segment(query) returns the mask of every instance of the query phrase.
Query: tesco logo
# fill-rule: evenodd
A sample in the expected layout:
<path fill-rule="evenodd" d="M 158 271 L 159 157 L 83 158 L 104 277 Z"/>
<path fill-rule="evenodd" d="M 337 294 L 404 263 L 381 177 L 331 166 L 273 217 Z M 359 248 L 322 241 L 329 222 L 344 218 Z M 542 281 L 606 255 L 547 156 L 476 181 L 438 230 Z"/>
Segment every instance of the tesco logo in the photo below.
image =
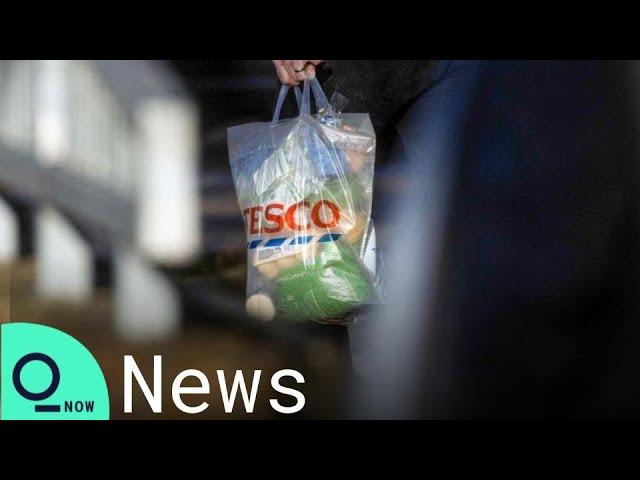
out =
<path fill-rule="evenodd" d="M 293 231 L 308 231 L 314 225 L 322 229 L 328 229 L 336 227 L 340 220 L 340 208 L 334 203 L 327 200 L 320 200 L 312 206 L 308 201 L 297 202 L 287 207 L 281 203 L 271 203 L 264 206 L 253 206 L 243 210 L 249 234 L 271 234 L 280 232 L 286 227 Z"/>

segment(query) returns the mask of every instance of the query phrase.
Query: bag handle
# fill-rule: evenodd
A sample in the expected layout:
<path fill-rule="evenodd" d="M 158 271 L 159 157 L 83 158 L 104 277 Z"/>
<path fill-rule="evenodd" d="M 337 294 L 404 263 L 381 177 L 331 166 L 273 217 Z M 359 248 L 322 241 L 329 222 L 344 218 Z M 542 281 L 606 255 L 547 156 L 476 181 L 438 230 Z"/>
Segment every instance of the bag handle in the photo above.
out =
<path fill-rule="evenodd" d="M 272 123 L 276 123 L 280 118 L 281 111 L 287 96 L 290 87 L 287 85 L 282 85 L 277 99 L 275 108 L 272 120 Z M 301 104 L 302 98 L 302 94 L 298 86 L 294 87 L 294 92 L 296 97 L 296 101 L 299 109 Z"/>
<path fill-rule="evenodd" d="M 312 91 L 315 98 L 317 111 L 323 110 L 328 111 L 330 107 L 329 103 L 323 91 L 317 78 L 310 80 L 305 80 L 304 83 L 302 102 L 300 109 L 301 114 L 310 114 L 310 97 Z"/>
<path fill-rule="evenodd" d="M 319 110 L 323 109 L 327 110 L 331 107 L 317 79 L 313 79 L 304 81 L 302 94 L 299 87 L 294 87 L 294 91 L 300 114 L 310 114 L 310 100 L 311 92 L 312 90 L 316 101 L 316 108 Z M 285 85 L 282 85 L 276 103 L 272 123 L 276 123 L 280 119 L 281 111 L 289 91 L 289 86 Z"/>

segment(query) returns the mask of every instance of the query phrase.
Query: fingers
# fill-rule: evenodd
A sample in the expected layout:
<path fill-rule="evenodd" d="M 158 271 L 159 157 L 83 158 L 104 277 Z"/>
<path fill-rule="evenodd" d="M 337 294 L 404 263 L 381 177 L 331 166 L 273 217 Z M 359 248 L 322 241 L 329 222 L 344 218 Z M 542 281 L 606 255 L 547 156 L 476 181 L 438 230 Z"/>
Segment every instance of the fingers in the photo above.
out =
<path fill-rule="evenodd" d="M 283 60 L 273 60 L 274 66 L 275 66 L 276 74 L 281 83 L 287 85 L 293 85 L 295 78 L 291 76 Z"/>
<path fill-rule="evenodd" d="M 307 60 L 289 60 L 290 63 L 296 72 L 297 71 L 302 70 L 305 66 L 307 62 Z"/>
<path fill-rule="evenodd" d="M 298 75 L 293 66 L 292 62 L 289 60 L 284 60 L 285 67 L 287 70 L 289 75 L 290 81 L 289 85 L 292 86 L 298 86 L 301 80 L 298 79 Z"/>
<path fill-rule="evenodd" d="M 300 82 L 307 79 L 306 71 L 305 71 L 307 60 L 291 60 L 291 65 L 293 69 L 296 80 Z"/>
<path fill-rule="evenodd" d="M 315 78 L 316 71 L 315 67 L 324 61 L 322 60 L 273 60 L 277 76 L 282 83 L 291 86 L 297 86 L 303 81 Z"/>
<path fill-rule="evenodd" d="M 281 83 L 290 86 L 295 86 L 299 84 L 297 78 L 290 60 L 272 60 L 275 67 L 277 76 Z"/>
<path fill-rule="evenodd" d="M 315 67 L 325 61 L 323 60 L 308 60 L 306 64 L 304 73 L 306 74 L 306 78 L 309 79 L 314 79 L 316 75 L 316 69 Z"/>
<path fill-rule="evenodd" d="M 305 67 L 304 73 L 307 79 L 314 79 L 316 75 L 315 65 L 308 63 Z"/>

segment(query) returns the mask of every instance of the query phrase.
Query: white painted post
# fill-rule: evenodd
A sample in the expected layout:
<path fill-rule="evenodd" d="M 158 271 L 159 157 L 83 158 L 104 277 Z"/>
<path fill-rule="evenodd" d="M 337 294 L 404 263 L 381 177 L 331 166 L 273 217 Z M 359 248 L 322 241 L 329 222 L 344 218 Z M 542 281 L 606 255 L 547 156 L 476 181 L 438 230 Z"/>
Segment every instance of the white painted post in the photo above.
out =
<path fill-rule="evenodd" d="M 136 249 L 120 250 L 116 256 L 115 263 L 117 331 L 124 337 L 135 340 L 149 340 L 169 336 L 180 328 L 181 314 L 179 295 L 176 289 L 165 276 L 152 267 L 152 262 L 163 265 L 180 265 L 192 259 L 200 249 L 200 229 L 199 196 L 197 180 L 198 136 L 198 123 L 196 109 L 187 101 L 176 98 L 153 98 L 142 102 L 137 110 L 136 119 L 141 134 L 139 144 L 142 162 L 137 171 L 137 204 Z"/>
<path fill-rule="evenodd" d="M 17 214 L 12 209 L 4 199 L 0 196 L 0 263 L 8 263 L 17 259 L 19 251 L 19 227 Z"/>
<path fill-rule="evenodd" d="M 36 290 L 39 295 L 51 298 L 79 302 L 88 300 L 92 294 L 93 282 L 93 268 L 92 253 L 89 245 L 78 233 L 70 222 L 49 205 L 40 208 L 36 218 Z M 37 158 L 46 166 L 58 165 L 67 157 L 70 145 L 70 117 L 69 100 L 68 61 L 47 60 L 39 62 L 36 78 L 35 107 L 35 132 L 34 145 Z"/>
<path fill-rule="evenodd" d="M 36 290 L 39 295 L 49 298 L 75 302 L 82 302 L 90 299 L 93 289 L 93 260 L 91 248 L 85 240 L 63 216 L 53 208 L 44 206 L 39 209 L 36 220 Z"/>
<path fill-rule="evenodd" d="M 181 322 L 181 312 L 179 296 L 177 290 L 163 274 L 154 269 L 152 265 L 145 261 L 141 255 L 133 250 L 121 249 L 116 255 L 114 261 L 115 282 L 116 330 L 122 337 L 134 341 L 149 341 L 165 338 L 173 334 L 179 329 Z"/>
<path fill-rule="evenodd" d="M 139 185 L 137 239 L 138 246 L 148 258 L 165 265 L 181 265 L 196 256 L 200 248 L 200 216 L 198 182 L 198 120 L 195 107 L 187 101 L 177 98 L 155 98 L 143 102 L 138 109 L 136 117 L 141 130 L 143 163 L 139 173 Z"/>

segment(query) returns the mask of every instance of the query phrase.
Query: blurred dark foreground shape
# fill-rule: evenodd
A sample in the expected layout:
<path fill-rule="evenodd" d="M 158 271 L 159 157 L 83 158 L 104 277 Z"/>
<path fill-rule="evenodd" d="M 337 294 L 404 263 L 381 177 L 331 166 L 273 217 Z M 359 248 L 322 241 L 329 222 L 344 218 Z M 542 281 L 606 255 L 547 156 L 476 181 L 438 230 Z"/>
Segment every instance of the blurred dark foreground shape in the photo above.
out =
<path fill-rule="evenodd" d="M 387 260 L 390 291 L 387 308 L 370 327 L 366 374 L 356 389 L 354 416 L 384 418 L 639 418 L 640 414 L 640 319 L 638 312 L 640 277 L 637 68 L 636 62 L 530 61 L 493 62 L 440 62 L 441 76 L 413 106 L 400 130 L 416 185 L 395 208 L 401 219 L 390 243 L 394 247 Z"/>

